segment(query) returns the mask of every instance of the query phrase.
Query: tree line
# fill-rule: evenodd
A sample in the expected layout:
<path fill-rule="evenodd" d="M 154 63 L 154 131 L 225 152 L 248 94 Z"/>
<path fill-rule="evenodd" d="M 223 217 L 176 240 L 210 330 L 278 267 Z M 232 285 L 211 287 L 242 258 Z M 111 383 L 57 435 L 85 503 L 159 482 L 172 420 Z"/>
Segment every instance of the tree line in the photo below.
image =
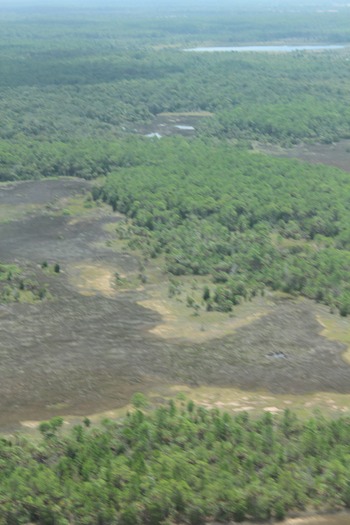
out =
<path fill-rule="evenodd" d="M 88 419 L 67 433 L 62 433 L 62 418 L 56 417 L 39 425 L 43 437 L 38 441 L 18 435 L 10 439 L 2 438 L 0 442 L 0 521 L 3 525 L 33 523 L 44 525 L 96 525 L 142 525 L 160 525 L 178 523 L 201 525 L 208 521 L 222 522 L 252 520 L 282 519 L 290 512 L 337 510 L 350 507 L 350 461 L 348 452 L 349 418 L 327 420 L 319 414 L 302 421 L 289 410 L 276 417 L 267 412 L 256 419 L 243 412 L 233 417 L 216 409 L 208 410 L 191 402 L 171 402 L 150 412 L 137 408 L 120 421 L 105 420 L 101 427 L 91 427 Z"/>

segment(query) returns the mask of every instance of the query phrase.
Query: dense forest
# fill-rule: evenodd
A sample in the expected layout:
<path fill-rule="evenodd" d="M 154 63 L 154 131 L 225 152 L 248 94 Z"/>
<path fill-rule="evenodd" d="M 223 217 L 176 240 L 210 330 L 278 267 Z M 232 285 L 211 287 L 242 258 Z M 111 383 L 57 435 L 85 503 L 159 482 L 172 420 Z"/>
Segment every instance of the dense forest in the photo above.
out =
<path fill-rule="evenodd" d="M 349 231 L 350 212 L 349 208 L 350 186 L 349 175 L 339 170 L 323 166 L 313 166 L 297 161 L 275 159 L 234 148 L 227 144 L 213 145 L 206 141 L 192 140 L 190 144 L 181 137 L 135 143 L 128 156 L 128 168 L 124 165 L 108 177 L 104 185 L 94 191 L 95 198 L 101 197 L 133 221 L 118 229 L 122 238 L 130 238 L 129 245 L 140 248 L 148 259 L 165 253 L 165 270 L 174 275 L 210 275 L 213 283 L 210 290 L 206 288 L 206 308 L 229 312 L 235 304 L 264 291 L 265 287 L 303 295 L 337 307 L 342 315 L 350 314 Z"/>
<path fill-rule="evenodd" d="M 345 8 L 329 17 L 311 5 L 300 12 L 266 12 L 260 4 L 255 10 L 238 6 L 234 12 L 226 5 L 214 14 L 207 8 L 194 5 L 183 17 L 180 9 L 169 17 L 165 9 L 147 16 L 139 10 L 96 11 L 90 6 L 80 15 L 72 7 L 64 16 L 54 8 L 21 16 L 15 9 L 5 11 L 0 43 L 3 53 L 0 81 L 0 112 L 2 124 L 0 132 L 0 180 L 19 180 L 55 176 L 76 176 L 90 179 L 111 174 L 100 193 L 104 199 L 134 221 L 128 231 L 147 256 L 166 253 L 166 270 L 176 275 L 190 273 L 208 275 L 215 283 L 205 292 L 207 308 L 228 311 L 240 300 L 263 292 L 265 287 L 301 294 L 338 308 L 343 315 L 350 313 L 349 271 L 348 176 L 333 169 L 312 167 L 292 161 L 279 161 L 251 154 L 251 141 L 288 145 L 303 141 L 329 142 L 350 136 L 348 48 L 314 53 L 299 51 L 290 54 L 240 53 L 190 53 L 183 49 L 198 42 L 238 43 L 249 42 L 294 41 L 348 43 L 349 12 Z M 162 112 L 203 114 L 196 124 L 197 139 L 163 139 L 155 144 L 140 136 L 144 125 L 150 125 Z M 316 35 L 313 29 L 316 17 L 319 23 Z"/>
<path fill-rule="evenodd" d="M 88 418 L 66 435 L 61 434 L 62 419 L 58 417 L 39 425 L 43 436 L 38 443 L 20 436 L 0 441 L 0 523 L 5 525 L 33 523 L 62 525 L 75 524 L 133 525 L 138 524 L 162 525 L 174 522 L 201 525 L 207 520 L 222 522 L 252 520 L 283 519 L 288 511 L 338 509 L 350 507 L 349 446 L 350 420 L 346 418 L 328 421 L 318 414 L 302 422 L 289 410 L 276 418 L 267 413 L 257 419 L 251 419 L 246 412 L 233 417 L 217 410 L 207 410 L 192 403 L 171 403 L 150 413 L 136 409 L 120 422 L 105 421 L 101 428 L 91 428 Z M 135 396 L 135 405 L 144 404 L 142 394 Z"/>
<path fill-rule="evenodd" d="M 210 136 L 243 140 L 258 140 L 291 144 L 302 140 L 327 142 L 349 136 L 350 114 L 348 104 L 350 85 L 350 70 L 348 66 L 348 55 L 346 51 L 315 53 L 297 51 L 286 60 L 284 54 L 244 53 L 192 53 L 177 49 L 155 49 L 147 47 L 140 50 L 121 49 L 95 54 L 77 52 L 35 51 L 14 56 L 10 53 L 2 59 L 0 82 L 0 110 L 2 118 L 0 137 L 11 144 L 18 144 L 29 139 L 57 141 L 80 140 L 86 137 L 104 137 L 109 140 L 126 132 L 135 132 L 140 124 L 151 121 L 160 112 L 207 111 L 214 113 L 213 117 L 202 122 L 198 132 Z"/>
<path fill-rule="evenodd" d="M 0 137 L 11 145 L 25 146 L 28 140 L 58 142 L 79 141 L 87 137 L 111 139 L 117 135 L 138 131 L 138 124 L 152 121 L 157 114 L 166 111 L 209 111 L 214 113 L 213 117 L 202 122 L 199 132 L 211 136 L 249 140 L 256 139 L 290 144 L 301 140 L 328 141 L 348 136 L 350 117 L 348 105 L 350 78 L 347 50 L 314 53 L 299 51 L 289 54 L 287 61 L 285 54 L 243 53 L 191 53 L 182 51 L 198 43 L 233 44 L 240 45 L 246 42 L 324 42 L 345 44 L 349 42 L 350 13 L 346 7 L 330 15 L 311 7 L 303 12 L 266 12 L 266 8 L 246 8 L 206 10 L 195 9 L 184 12 L 175 9 L 168 14 L 164 7 L 158 12 L 150 11 L 147 16 L 138 11 L 108 10 L 58 11 L 47 9 L 26 13 L 7 10 L 0 21 L 0 43 L 2 54 L 0 69 L 0 102 L 1 126 Z"/>

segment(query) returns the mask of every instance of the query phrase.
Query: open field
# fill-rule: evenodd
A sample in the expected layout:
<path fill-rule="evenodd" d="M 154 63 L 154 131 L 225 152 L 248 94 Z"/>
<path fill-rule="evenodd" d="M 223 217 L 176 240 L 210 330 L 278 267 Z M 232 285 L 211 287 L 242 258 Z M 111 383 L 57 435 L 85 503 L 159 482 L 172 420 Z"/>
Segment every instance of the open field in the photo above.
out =
<path fill-rule="evenodd" d="M 325 324 L 335 319 L 326 308 L 305 300 L 272 295 L 238 306 L 232 316 L 199 310 L 199 316 L 184 303 L 188 290 L 200 295 L 201 283 L 184 282 L 179 296 L 168 298 L 168 283 L 157 266 L 145 268 L 150 280 L 145 284 L 138 279 L 140 260 L 115 240 L 112 232 L 120 217 L 107 207 L 90 206 L 88 196 L 89 182 L 65 179 L 0 186 L 0 205 L 28 206 L 27 212 L 2 224 L 0 231 L 0 259 L 5 263 L 16 263 L 36 271 L 44 261 L 60 264 L 61 273 L 46 272 L 45 276 L 52 299 L 29 304 L 0 304 L 0 424 L 2 431 L 17 428 L 20 422 L 39 420 L 59 414 L 75 416 L 106 412 L 126 406 L 135 391 L 147 392 L 154 402 L 176 394 L 183 389 L 200 402 L 233 410 L 248 407 L 279 410 L 286 406 L 308 409 L 320 408 L 329 412 L 346 413 L 350 410 L 350 367 L 342 357 L 347 348 L 346 341 L 333 330 L 329 340 L 322 335 L 324 328 L 317 319 Z M 343 319 L 345 334 L 350 322 Z"/>
<path fill-rule="evenodd" d="M 341 141 L 330 144 L 310 144 L 302 143 L 289 148 L 284 148 L 280 146 L 272 145 L 268 145 L 257 143 L 254 144 L 254 149 L 258 151 L 264 152 L 278 157 L 295 158 L 311 163 L 328 165 L 337 167 L 345 171 L 350 171 L 350 140 L 339 140 Z"/>

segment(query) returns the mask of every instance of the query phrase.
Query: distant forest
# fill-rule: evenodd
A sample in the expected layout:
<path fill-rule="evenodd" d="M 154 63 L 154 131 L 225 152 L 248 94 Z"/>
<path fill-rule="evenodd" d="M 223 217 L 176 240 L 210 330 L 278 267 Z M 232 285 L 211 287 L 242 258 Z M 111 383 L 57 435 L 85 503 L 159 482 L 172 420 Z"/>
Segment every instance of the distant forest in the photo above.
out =
<path fill-rule="evenodd" d="M 148 414 L 138 408 L 117 423 L 105 419 L 102 428 L 90 428 L 90 421 L 85 419 L 84 424 L 75 426 L 69 434 L 62 435 L 62 418 L 56 417 L 40 425 L 42 440 L 35 442 L 20 436 L 0 440 L 0 523 L 4 525 L 35 523 L 46 525 L 116 525 L 169 525 L 176 523 L 203 525 L 209 520 L 221 523 L 283 519 L 289 511 L 340 509 L 350 507 L 348 435 L 350 430 L 348 418 L 327 421 L 320 414 L 301 422 L 290 410 L 275 418 L 269 413 L 254 419 L 243 413 L 235 416 L 195 406 L 192 402 L 171 403 Z M 137 394 L 137 407 L 143 399 Z"/>
<path fill-rule="evenodd" d="M 54 7 L 4 8 L 0 22 L 1 67 L 0 72 L 0 181 L 14 181 L 52 176 L 105 177 L 94 190 L 95 199 L 101 198 L 126 215 L 125 237 L 148 257 L 165 256 L 165 270 L 173 275 L 192 274 L 208 275 L 208 284 L 205 292 L 207 308 L 229 312 L 237 303 L 270 288 L 303 295 L 328 304 L 343 315 L 350 313 L 350 284 L 349 176 L 337 169 L 312 166 L 292 160 L 279 160 L 252 152 L 251 145 L 256 142 L 286 146 L 302 142 L 320 142 L 326 145 L 350 137 L 350 48 L 335 51 L 279 53 L 194 53 L 183 50 L 198 45 L 239 45 L 245 43 L 350 43 L 350 9 L 345 6 L 331 12 L 326 2 L 297 9 L 286 3 L 283 8 L 268 10 L 263 1 L 253 6 L 223 4 L 221 10 L 212 8 L 209 4 L 142 9 L 134 4 L 127 8 L 72 5 L 64 11 Z M 143 129 L 163 113 L 205 114 L 198 121 L 194 137 L 143 138 Z"/>

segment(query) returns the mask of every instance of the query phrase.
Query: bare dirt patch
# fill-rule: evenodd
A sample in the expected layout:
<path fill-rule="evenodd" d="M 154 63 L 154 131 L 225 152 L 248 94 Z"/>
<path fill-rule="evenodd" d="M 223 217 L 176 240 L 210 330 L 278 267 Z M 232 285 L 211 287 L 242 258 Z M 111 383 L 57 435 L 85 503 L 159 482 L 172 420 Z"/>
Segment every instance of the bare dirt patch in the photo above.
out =
<path fill-rule="evenodd" d="M 322 516 L 323 515 L 310 516 L 288 519 L 283 523 L 286 525 L 349 525 L 350 521 L 350 514 L 347 512 L 340 512 L 336 513 Z"/>
<path fill-rule="evenodd" d="M 323 328 L 322 335 L 330 340 L 335 341 L 339 341 L 343 343 L 346 347 L 342 356 L 346 363 L 350 364 L 350 324 L 348 319 L 337 315 L 333 315 L 323 310 L 317 315 L 317 319 Z"/>
<path fill-rule="evenodd" d="M 231 328 L 218 332 L 213 319 L 213 337 L 198 338 L 190 336 L 191 324 L 177 326 L 181 337 L 160 336 L 153 330 L 162 326 L 162 315 L 139 304 L 145 300 L 154 300 L 152 279 L 143 287 L 121 288 L 109 296 L 109 277 L 113 269 L 132 280 L 139 271 L 140 260 L 124 250 L 119 251 L 110 246 L 111 230 L 120 217 L 107 210 L 99 209 L 72 224 L 70 215 L 60 211 L 60 200 L 75 191 L 85 193 L 89 187 L 88 182 L 59 180 L 25 183 L 20 194 L 25 203 L 39 202 L 40 208 L 21 218 L 4 223 L 0 229 L 0 260 L 4 262 L 21 262 L 34 271 L 44 260 L 61 265 L 60 274 L 45 274 L 53 299 L 44 303 L 0 305 L 0 426 L 3 431 L 17 428 L 20 421 L 36 421 L 60 414 L 75 416 L 111 411 L 127 405 L 134 391 L 166 393 L 173 384 L 245 390 L 240 400 L 230 397 L 231 408 L 252 407 L 258 391 L 274 399 L 260 399 L 259 407 L 282 409 L 298 393 L 307 395 L 319 391 L 324 392 L 329 402 L 321 401 L 329 412 L 348 408 L 347 394 L 350 390 L 350 368 L 341 358 L 346 346 L 321 336 L 322 328 L 316 318 L 322 308 L 309 301 L 268 297 L 268 304 L 248 303 L 242 305 L 242 313 L 231 319 L 226 315 L 220 316 Z M 80 275 L 87 271 L 91 295 L 82 295 L 71 282 L 73 269 Z M 9 190 L 0 188 L 0 203 L 21 202 L 16 186 Z M 189 311 L 183 302 L 178 304 L 180 309 Z M 263 311 L 263 317 L 253 317 L 257 311 Z M 245 314 L 250 324 L 243 326 Z M 201 311 L 199 323 L 203 323 L 204 315 Z"/>
<path fill-rule="evenodd" d="M 194 387 L 190 387 L 187 385 L 176 385 L 169 388 L 168 396 L 174 396 L 186 400 L 190 399 L 203 406 L 209 409 L 217 408 L 233 414 L 238 412 L 247 411 L 252 413 L 252 415 L 259 415 L 264 411 L 269 412 L 273 414 L 282 412 L 287 408 L 291 409 L 301 417 L 309 417 L 311 413 L 317 410 L 328 416 L 350 415 L 350 396 L 345 394 L 330 393 L 324 392 L 305 394 L 273 394 L 262 390 L 251 392 L 231 387 L 204 386 Z"/>

